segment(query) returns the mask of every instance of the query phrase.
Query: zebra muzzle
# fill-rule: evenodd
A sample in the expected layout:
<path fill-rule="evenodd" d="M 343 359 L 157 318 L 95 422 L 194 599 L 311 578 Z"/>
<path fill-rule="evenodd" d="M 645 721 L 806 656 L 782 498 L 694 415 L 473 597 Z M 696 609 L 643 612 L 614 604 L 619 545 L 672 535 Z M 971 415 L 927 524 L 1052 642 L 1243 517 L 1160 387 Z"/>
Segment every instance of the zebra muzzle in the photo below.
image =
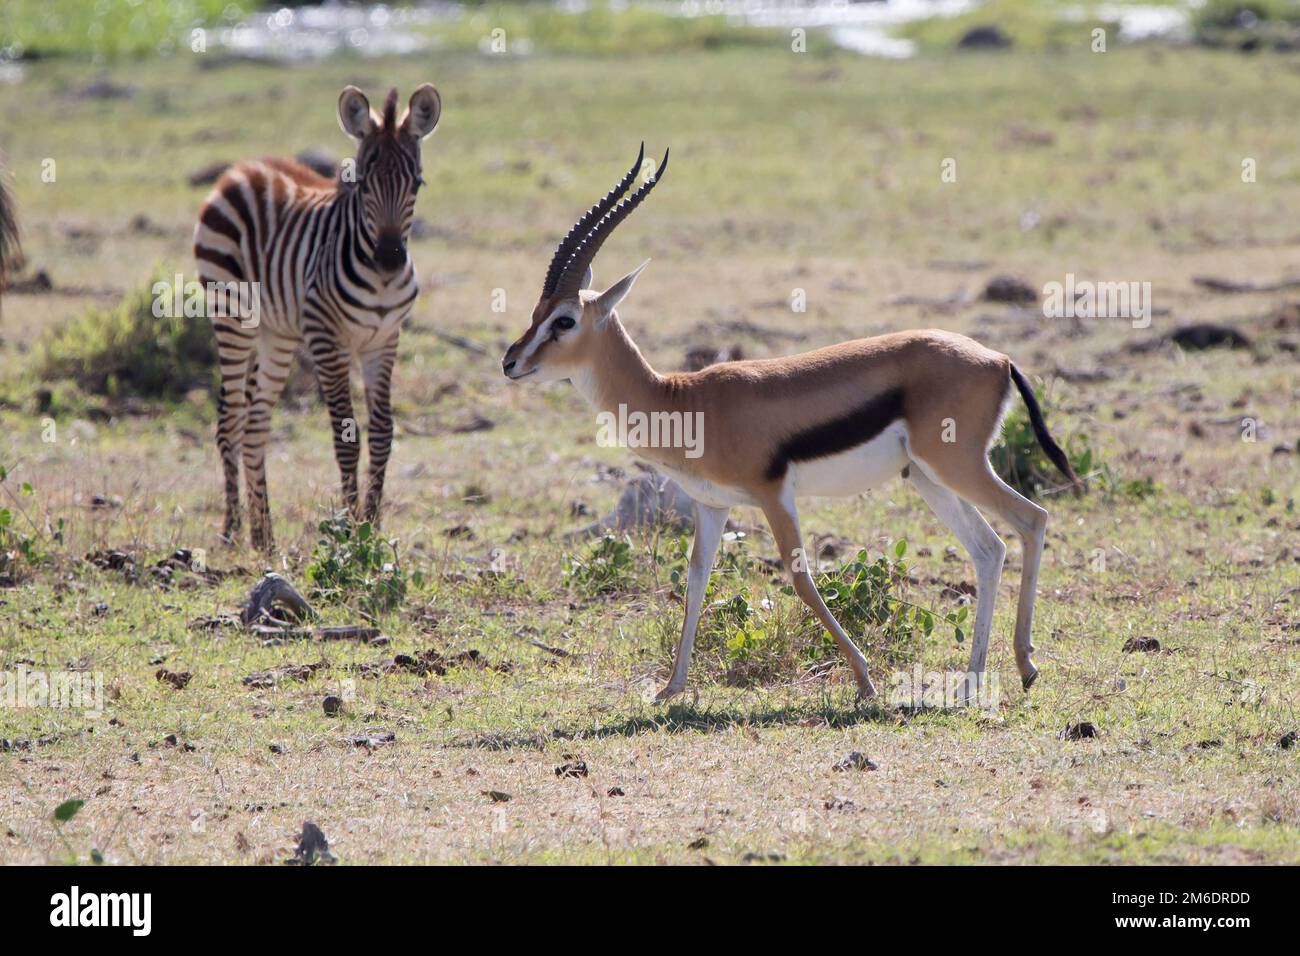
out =
<path fill-rule="evenodd" d="M 375 248 L 374 260 L 377 266 L 386 273 L 395 273 L 399 271 L 405 266 L 407 259 L 407 252 L 405 244 L 400 236 L 381 236 Z"/>

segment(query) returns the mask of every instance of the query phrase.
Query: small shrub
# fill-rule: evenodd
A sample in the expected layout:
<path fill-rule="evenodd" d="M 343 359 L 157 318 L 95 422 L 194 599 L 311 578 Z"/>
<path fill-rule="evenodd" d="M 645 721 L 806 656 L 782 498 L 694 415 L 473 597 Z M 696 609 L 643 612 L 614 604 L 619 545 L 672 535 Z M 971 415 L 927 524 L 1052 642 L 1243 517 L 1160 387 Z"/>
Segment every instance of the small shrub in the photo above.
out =
<path fill-rule="evenodd" d="M 1300 10 L 1286 0 L 1208 0 L 1193 13 L 1192 19 L 1199 35 L 1208 30 L 1247 29 L 1265 21 L 1293 22 L 1300 18 Z"/>
<path fill-rule="evenodd" d="M 341 512 L 321 522 L 319 527 L 322 537 L 315 548 L 306 574 L 313 587 L 313 596 L 341 603 L 353 604 L 371 616 L 393 610 L 404 601 L 408 586 L 408 576 L 400 564 L 395 540 L 386 540 L 377 534 L 370 522 L 355 524 L 346 512 Z M 410 580 L 418 587 L 421 582 L 418 574 Z"/>
<path fill-rule="evenodd" d="M 735 578 L 715 570 L 697 632 L 694 656 L 698 669 L 730 685 L 747 685 L 790 679 L 802 672 L 842 661 L 837 645 L 813 613 L 805 607 L 791 586 L 782 587 L 775 600 L 765 598 L 755 601 L 748 585 L 726 597 L 717 596 L 722 584 Z M 854 561 L 837 571 L 816 574 L 813 578 L 827 606 L 854 640 L 864 643 L 873 658 L 892 667 L 912 663 L 941 619 L 953 627 L 956 642 L 964 642 L 968 607 L 963 607 L 940 618 L 935 612 L 907 601 L 902 596 L 910 572 L 902 560 L 907 544 L 899 541 L 892 558 L 883 556 L 873 561 L 861 550 Z M 670 657 L 676 642 L 680 620 L 665 625 L 660 640 L 662 651 Z M 735 557 L 748 572 L 754 564 L 740 548 Z"/>
<path fill-rule="evenodd" d="M 126 295 L 117 305 L 107 309 L 91 309 L 60 327 L 43 341 L 38 373 L 43 381 L 72 380 L 86 393 L 113 398 L 131 396 L 145 398 L 178 399 L 195 386 L 213 387 L 217 370 L 216 340 L 206 317 L 159 317 L 154 314 L 155 295 L 151 284 Z M 158 275 L 155 281 L 171 283 L 175 277 Z"/>
<path fill-rule="evenodd" d="M 62 543 L 64 522 L 61 517 L 52 527 L 47 521 L 46 534 L 42 534 L 21 506 L 21 499 L 33 497 L 34 491 L 30 483 L 22 481 L 15 490 L 8 483 L 9 474 L 6 467 L 0 465 L 0 487 L 6 500 L 0 501 L 0 584 L 11 585 L 19 579 L 23 566 L 32 567 L 46 558 L 42 548 L 42 539 L 47 536 L 53 543 Z"/>
<path fill-rule="evenodd" d="M 892 559 L 884 554 L 872 562 L 864 549 L 860 551 L 853 562 L 835 573 L 819 575 L 816 582 L 824 602 L 846 632 L 855 638 L 862 637 L 879 658 L 891 665 L 909 664 L 919 657 L 922 640 L 933 633 L 937 619 L 933 611 L 905 600 L 903 595 L 910 572 L 904 561 L 906 542 L 901 539 L 895 545 Z M 943 619 L 954 628 L 954 638 L 958 644 L 964 642 L 968 608 L 963 606 Z M 821 638 L 831 652 L 836 650 L 833 638 L 821 628 Z"/>
<path fill-rule="evenodd" d="M 633 574 L 633 561 L 630 539 L 607 534 L 589 546 L 585 554 L 571 554 L 565 558 L 563 576 L 569 586 L 591 598 L 627 590 L 630 585 Z"/>
<path fill-rule="evenodd" d="M 1024 405 L 1016 405 L 1005 417 L 999 439 L 990 450 L 989 459 L 996 473 L 1011 487 L 1028 498 L 1036 498 L 1044 489 L 1069 484 L 1047 457 L 1034 433 Z M 1088 477 L 1103 468 L 1085 433 L 1075 433 L 1064 443 L 1064 450 L 1076 475 L 1086 481 Z M 1039 405 L 1045 405 L 1043 394 L 1037 391 Z"/>
<path fill-rule="evenodd" d="M 704 603 L 711 603 L 717 592 L 723 589 L 727 576 L 744 579 L 755 571 L 757 563 L 747 550 L 747 538 L 744 532 L 724 532 L 720 548 L 715 558 Z M 669 581 L 675 593 L 684 599 L 687 591 L 689 571 L 689 558 L 693 543 L 688 536 L 683 535 L 672 538 L 666 555 L 655 551 L 654 561 L 669 568 Z"/>
<path fill-rule="evenodd" d="M 1007 416 L 1000 441 L 990 451 L 990 460 L 995 470 L 1006 483 L 1026 497 L 1035 498 L 1046 488 L 1063 486 L 1067 482 L 1046 456 L 1034 435 L 1026 413 L 1021 409 L 1017 409 Z M 1077 432 L 1065 443 L 1065 452 L 1076 475 L 1091 487 L 1099 487 L 1108 498 L 1127 497 L 1141 499 L 1155 495 L 1159 489 L 1151 477 L 1125 478 L 1099 457 L 1086 433 Z"/>

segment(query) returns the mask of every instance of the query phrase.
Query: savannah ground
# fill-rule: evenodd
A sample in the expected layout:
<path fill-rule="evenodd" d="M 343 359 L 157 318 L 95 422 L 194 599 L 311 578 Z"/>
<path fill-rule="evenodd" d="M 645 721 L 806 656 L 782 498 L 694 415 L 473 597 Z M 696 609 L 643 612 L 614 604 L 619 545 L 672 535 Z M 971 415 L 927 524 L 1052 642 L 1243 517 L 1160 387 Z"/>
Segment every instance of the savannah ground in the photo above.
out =
<path fill-rule="evenodd" d="M 1300 862 L 1300 752 L 1283 738 L 1300 727 L 1300 518 L 1296 512 L 1298 294 L 1217 295 L 1192 284 L 1195 275 L 1270 282 L 1298 274 L 1300 58 L 1152 47 L 1088 53 L 1085 32 L 1076 49 L 870 60 L 820 49 L 794 55 L 785 39 L 644 53 L 611 49 L 492 58 L 458 46 L 412 58 L 209 68 L 189 53 L 99 66 L 61 57 L 29 64 L 23 82 L 0 87 L 0 139 L 14 174 L 31 268 L 47 269 L 54 290 L 4 298 L 0 459 L 13 535 L 34 539 L 0 598 L 0 658 L 5 668 L 103 674 L 105 712 L 0 708 L 0 862 L 267 863 L 288 857 L 304 819 L 318 822 L 343 862 Z M 896 329 L 941 326 L 1006 352 L 1044 387 L 1051 430 L 1104 465 L 1083 499 L 1054 494 L 1034 631 L 1040 680 L 1022 693 L 1010 649 L 1020 545 L 1011 534 L 989 658 L 1002 694 L 992 711 L 859 705 L 846 667 L 825 665 L 805 613 L 765 563 L 775 552 L 759 515 L 740 508 L 714 599 L 747 598 L 758 637 L 731 649 L 722 611 L 700 645 L 688 693 L 668 706 L 652 705 L 683 610 L 670 576 L 682 563 L 676 534 L 638 535 L 606 592 L 564 573 L 590 550 L 561 536 L 609 509 L 634 465 L 625 451 L 597 446 L 595 418 L 569 386 L 519 387 L 501 377 L 499 354 L 524 328 L 555 239 L 625 166 L 642 137 L 652 151 L 672 146 L 672 171 L 596 261 L 597 284 L 653 257 L 621 314 L 654 366 L 673 370 L 691 348 L 740 346 L 747 357 L 775 355 Z M 272 647 L 236 626 L 206 630 L 194 622 L 236 609 L 268 565 L 300 583 L 339 494 L 326 413 L 307 385 L 277 410 L 268 468 L 278 551 L 272 560 L 217 540 L 222 508 L 212 398 L 201 386 L 166 401 L 97 394 L 41 378 L 45 341 L 61 325 L 177 271 L 192 273 L 188 244 L 202 189 L 186 175 L 214 161 L 320 147 L 345 154 L 333 109 L 341 86 L 408 91 L 428 79 L 443 93 L 444 122 L 427 145 L 414 258 L 425 283 L 395 371 L 396 439 L 383 528 L 411 579 L 399 607 L 378 617 L 387 646 L 289 641 Z M 847 541 L 829 565 L 907 545 L 908 601 L 951 613 L 974 572 L 952 536 L 901 481 L 858 499 L 807 502 L 803 533 Z M 1076 277 L 1153 283 L 1154 321 L 1043 319 L 1041 309 L 980 301 L 987 279 L 1007 272 L 1041 285 Z M 859 634 L 883 690 L 898 670 L 963 670 L 969 650 L 942 624 L 905 654 Z M 1253 349 L 1139 348 L 1188 321 L 1224 320 L 1252 338 Z M 448 657 L 473 649 L 490 665 L 368 676 L 362 666 L 433 648 Z M 180 548 L 205 550 L 209 575 L 177 571 L 165 587 L 146 568 Z M 244 685 L 246 675 L 321 660 L 329 666 L 265 689 Z M 139 580 L 84 559 L 109 549 L 133 556 Z M 318 603 L 328 624 L 358 621 L 355 596 Z M 97 76 L 134 89 L 123 99 L 76 95 Z M 868 754 L 878 770 L 832 770 L 851 751 Z M 1154 636 L 1160 653 L 1124 653 L 1126 640 Z M 156 679 L 159 668 L 193 675 L 182 690 Z M 65 824 L 52 811 L 70 798 L 85 805 Z M 390 732 L 394 741 L 368 748 L 350 738 Z M 326 695 L 348 698 L 342 715 L 324 715 Z M 1084 721 L 1096 737 L 1062 739 Z M 556 774 L 582 760 L 587 777 Z M 467 338 L 481 354 L 434 334 Z"/>

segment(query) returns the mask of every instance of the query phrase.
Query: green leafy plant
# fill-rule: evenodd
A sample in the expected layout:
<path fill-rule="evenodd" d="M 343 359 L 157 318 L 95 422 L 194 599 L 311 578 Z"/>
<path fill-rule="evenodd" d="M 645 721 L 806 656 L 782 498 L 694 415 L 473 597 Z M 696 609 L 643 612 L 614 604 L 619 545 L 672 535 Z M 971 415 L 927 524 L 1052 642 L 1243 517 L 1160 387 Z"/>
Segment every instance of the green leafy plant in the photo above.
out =
<path fill-rule="evenodd" d="M 725 597 L 727 582 L 737 578 L 714 572 L 697 632 L 694 654 L 700 668 L 730 684 L 748 685 L 768 680 L 790 679 L 792 672 L 822 667 L 842 659 L 833 639 L 788 585 L 781 588 L 779 597 L 755 599 L 749 584 Z M 855 639 L 864 639 L 875 655 L 892 665 L 911 663 L 919 652 L 922 640 L 931 636 L 941 621 L 952 627 L 956 642 L 964 642 L 969 608 L 964 606 L 942 616 L 902 597 L 910 572 L 903 560 L 907 543 L 899 540 L 891 555 L 871 560 L 866 551 L 859 551 L 856 559 L 837 571 L 816 574 L 813 581 L 833 614 Z M 677 637 L 676 622 L 662 631 L 661 648 L 665 655 L 671 655 Z M 742 576 L 751 573 L 756 563 L 739 547 L 733 553 Z"/>
<path fill-rule="evenodd" d="M 716 556 L 705 597 L 706 604 L 713 601 L 717 593 L 724 588 L 727 577 L 744 579 L 754 572 L 758 562 L 748 553 L 746 533 L 739 531 L 724 533 L 720 547 Z M 655 551 L 655 561 L 669 568 L 668 578 L 674 592 L 682 598 L 686 595 L 689 571 L 689 558 L 692 546 L 690 538 L 683 535 L 672 539 L 666 555 Z"/>
<path fill-rule="evenodd" d="M 1036 498 L 1046 489 L 1067 485 L 1066 480 L 1046 456 L 1034 433 L 1026 410 L 1017 404 L 1005 417 L 1000 437 L 990 450 L 989 459 L 996 473 L 1010 486 L 1027 497 Z M 1099 456 L 1085 432 L 1074 432 L 1065 443 L 1064 450 L 1076 475 L 1086 481 L 1094 481 L 1110 496 L 1143 497 L 1156 491 L 1155 483 L 1149 478 L 1122 480 Z M 1047 406 L 1042 390 L 1036 392 L 1040 405 Z"/>
<path fill-rule="evenodd" d="M 625 590 L 629 587 L 633 573 L 633 561 L 630 539 L 606 534 L 589 546 L 584 554 L 570 554 L 565 558 L 563 576 L 566 583 L 576 590 L 591 597 L 610 594 Z"/>
<path fill-rule="evenodd" d="M 15 583 L 22 565 L 32 567 L 46 558 L 42 546 L 44 539 L 62 544 L 64 523 L 62 518 L 42 532 L 27 512 L 22 502 L 34 495 L 34 489 L 29 482 L 20 482 L 16 489 L 9 484 L 9 470 L 0 464 L 0 489 L 5 494 L 0 501 L 0 583 Z"/>
<path fill-rule="evenodd" d="M 361 610 L 372 616 L 393 610 L 404 601 L 408 588 L 408 575 L 400 564 L 395 539 L 383 539 L 369 522 L 355 523 L 346 512 L 340 512 L 321 522 L 318 528 L 322 536 L 314 550 L 306 573 L 313 586 L 313 595 L 326 600 L 357 605 Z M 409 579 L 417 588 L 422 582 L 418 573 Z"/>
<path fill-rule="evenodd" d="M 1057 472 L 1039 445 L 1026 411 L 1022 406 L 1017 405 L 1005 416 L 1000 437 L 990 451 L 990 461 L 998 475 L 1010 486 L 1027 497 L 1037 497 L 1042 487 L 1050 486 Z M 1041 405 L 1044 398 L 1040 391 L 1038 398 Z"/>
<path fill-rule="evenodd" d="M 934 611 L 908 601 L 902 596 L 910 575 L 909 569 L 903 559 L 906 553 L 906 541 L 901 539 L 895 543 L 892 556 L 882 555 L 873 561 L 865 550 L 859 551 L 854 561 L 837 572 L 820 575 L 814 580 L 828 608 L 850 635 L 869 635 L 869 645 L 891 664 L 910 663 L 919 652 L 919 641 L 933 634 L 937 619 Z M 954 638 L 959 644 L 964 642 L 968 608 L 964 606 L 942 618 L 953 628 Z M 833 638 L 822 630 L 822 640 L 833 651 Z"/>

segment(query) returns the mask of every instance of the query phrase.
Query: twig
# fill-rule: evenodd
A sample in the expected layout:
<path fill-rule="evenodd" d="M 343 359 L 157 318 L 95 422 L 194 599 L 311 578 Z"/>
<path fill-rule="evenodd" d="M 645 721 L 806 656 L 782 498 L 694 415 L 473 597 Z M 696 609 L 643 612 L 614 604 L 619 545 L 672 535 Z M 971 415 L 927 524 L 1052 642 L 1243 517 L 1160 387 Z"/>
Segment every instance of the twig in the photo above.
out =
<path fill-rule="evenodd" d="M 433 334 L 438 338 L 452 345 L 470 352 L 481 355 L 485 355 L 489 354 L 488 349 L 479 344 L 461 336 L 438 330 L 434 330 Z"/>

